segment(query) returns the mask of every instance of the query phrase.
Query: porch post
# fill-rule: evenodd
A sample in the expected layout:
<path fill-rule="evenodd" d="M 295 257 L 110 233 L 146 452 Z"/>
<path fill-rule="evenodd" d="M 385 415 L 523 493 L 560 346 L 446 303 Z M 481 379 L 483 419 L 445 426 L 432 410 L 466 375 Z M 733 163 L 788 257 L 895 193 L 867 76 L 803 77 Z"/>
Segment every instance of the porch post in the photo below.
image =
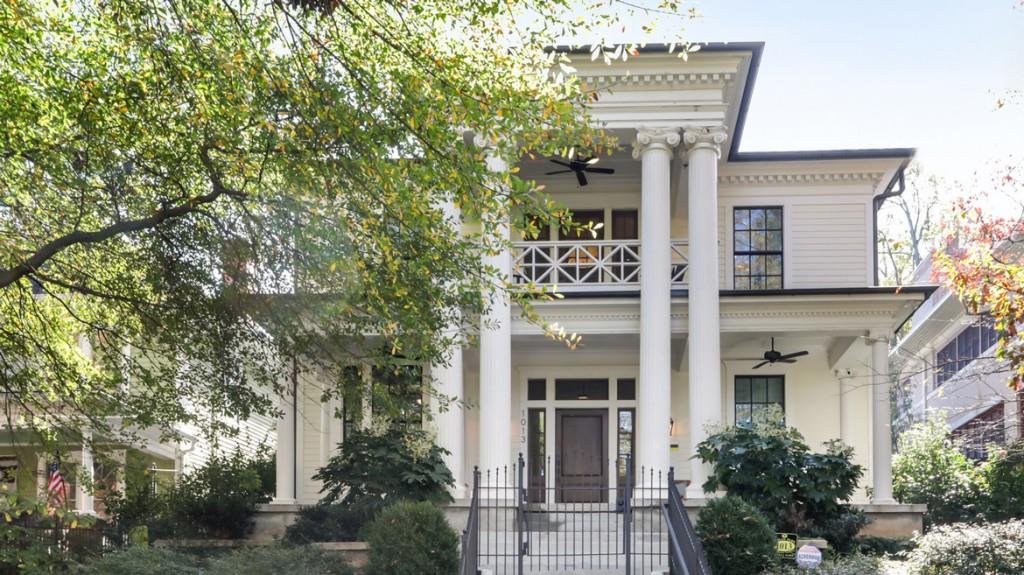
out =
<path fill-rule="evenodd" d="M 76 512 L 84 514 L 94 514 L 94 496 L 93 492 L 94 478 L 94 458 L 92 449 L 90 444 L 91 440 L 91 432 L 85 431 L 83 435 L 79 461 L 79 468 L 82 474 L 76 478 L 75 486 L 76 490 Z"/>
<path fill-rule="evenodd" d="M 891 384 L 889 374 L 889 342 L 886 332 L 871 332 L 871 361 L 873 377 L 872 386 L 872 468 L 873 488 L 872 503 L 880 504 L 895 503 L 892 493 L 892 472 L 891 468 L 892 450 L 890 393 Z"/>
<path fill-rule="evenodd" d="M 463 369 L 463 352 L 461 344 L 457 343 L 449 349 L 450 356 L 447 364 L 435 363 L 430 366 L 431 376 L 436 380 L 437 392 L 448 404 L 442 409 L 435 396 L 432 412 L 437 435 L 437 444 L 448 452 L 443 458 L 455 481 L 452 496 L 458 500 L 466 496 L 466 482 L 463 471 L 464 455 L 464 413 L 460 402 L 464 400 Z M 456 234 L 461 232 L 461 211 L 451 201 L 443 205 L 446 221 Z M 449 336 L 459 336 L 459 326 L 455 324 L 447 334 Z"/>
<path fill-rule="evenodd" d="M 681 141 L 678 128 L 640 128 L 634 141 L 633 157 L 641 159 L 641 211 L 643 222 L 641 227 L 640 322 L 640 343 L 637 428 L 637 464 L 642 470 L 667 473 L 670 458 L 671 386 L 671 279 L 670 174 L 672 150 Z"/>
<path fill-rule="evenodd" d="M 294 359 L 287 361 L 286 372 L 279 398 L 280 415 L 277 421 L 276 466 L 276 491 L 273 503 L 294 503 L 296 499 L 295 481 L 296 475 L 296 455 L 295 436 L 296 414 L 295 408 L 296 394 L 296 367 Z"/>
<path fill-rule="evenodd" d="M 493 470 L 511 464 L 511 311 L 508 296 L 498 287 L 490 296 L 489 309 L 481 319 L 480 348 L 479 393 L 480 402 L 479 449 L 478 460 L 482 470 Z M 511 277 L 511 254 L 507 246 L 511 238 L 507 220 L 498 222 L 498 240 L 505 244 L 483 256 L 485 265 L 497 270 L 497 281 L 503 281 Z M 508 164 L 496 154 L 488 154 L 487 161 L 489 171 L 497 173 L 507 172 Z M 491 143 L 484 138 L 476 137 L 473 142 L 479 147 L 488 147 Z"/>
<path fill-rule="evenodd" d="M 701 127 L 688 128 L 683 132 L 688 162 L 689 256 L 688 284 L 689 414 L 690 455 L 696 454 L 696 445 L 704 439 L 706 426 L 720 423 L 722 414 L 719 310 L 717 169 L 721 148 L 727 137 L 724 126 L 707 128 Z M 697 459 L 691 459 L 691 482 L 686 494 L 690 499 L 703 497 L 702 485 L 708 478 L 708 468 Z"/>

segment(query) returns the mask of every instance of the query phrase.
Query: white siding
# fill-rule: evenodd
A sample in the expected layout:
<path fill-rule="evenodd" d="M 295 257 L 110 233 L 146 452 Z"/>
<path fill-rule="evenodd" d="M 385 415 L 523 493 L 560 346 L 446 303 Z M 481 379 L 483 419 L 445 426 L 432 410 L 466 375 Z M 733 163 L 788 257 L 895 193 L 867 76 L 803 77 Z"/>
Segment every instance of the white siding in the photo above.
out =
<path fill-rule="evenodd" d="M 789 286 L 794 288 L 813 287 L 845 287 L 864 286 L 871 259 L 865 248 L 865 239 L 869 233 L 870 223 L 866 221 L 866 211 L 863 203 L 794 203 L 789 205 L 783 225 L 789 226 L 791 243 L 787 260 L 784 264 Z"/>

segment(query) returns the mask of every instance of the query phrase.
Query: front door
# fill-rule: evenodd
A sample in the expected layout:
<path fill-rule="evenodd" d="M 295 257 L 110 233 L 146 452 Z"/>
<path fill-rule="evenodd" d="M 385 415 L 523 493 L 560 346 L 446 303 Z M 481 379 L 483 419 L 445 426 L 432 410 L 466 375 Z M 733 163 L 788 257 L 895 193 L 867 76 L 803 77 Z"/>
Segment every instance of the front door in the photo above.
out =
<path fill-rule="evenodd" d="M 563 503 L 590 502 L 606 502 L 608 482 L 608 447 L 607 443 L 608 431 L 608 411 L 603 409 L 556 409 L 556 485 L 557 501 Z"/>

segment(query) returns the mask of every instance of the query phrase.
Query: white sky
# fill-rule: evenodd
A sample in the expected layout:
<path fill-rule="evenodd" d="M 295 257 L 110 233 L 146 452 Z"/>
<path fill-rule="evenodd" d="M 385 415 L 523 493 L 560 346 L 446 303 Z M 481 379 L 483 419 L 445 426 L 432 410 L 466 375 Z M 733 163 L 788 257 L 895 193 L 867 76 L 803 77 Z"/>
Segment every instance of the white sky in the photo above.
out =
<path fill-rule="evenodd" d="M 917 147 L 918 161 L 925 170 L 950 178 L 970 180 L 975 172 L 988 173 L 994 161 L 1006 163 L 1013 154 L 1018 165 L 1024 155 L 1024 94 L 1016 104 L 996 111 L 996 100 L 1011 90 L 1024 90 L 1024 7 L 1021 0 L 867 0 L 858 2 L 830 0 L 700 0 L 693 2 L 703 17 L 687 25 L 687 39 L 714 41 L 765 41 L 766 45 L 741 145 L 744 151 L 876 147 Z"/>

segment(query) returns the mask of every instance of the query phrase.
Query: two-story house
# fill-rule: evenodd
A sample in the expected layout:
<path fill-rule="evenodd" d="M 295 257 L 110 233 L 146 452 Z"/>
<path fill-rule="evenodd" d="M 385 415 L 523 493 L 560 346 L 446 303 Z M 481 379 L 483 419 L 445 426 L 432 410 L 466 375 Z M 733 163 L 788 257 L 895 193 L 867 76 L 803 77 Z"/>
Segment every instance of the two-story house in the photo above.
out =
<path fill-rule="evenodd" d="M 712 426 L 743 422 L 768 405 L 777 405 L 815 448 L 835 438 L 853 447 L 866 473 L 856 499 L 876 520 L 877 532 L 906 533 L 919 524 L 919 508 L 896 505 L 892 497 L 889 344 L 894 333 L 934 289 L 929 287 L 880 288 L 876 268 L 876 212 L 885 198 L 901 192 L 902 173 L 914 155 L 912 148 L 759 152 L 741 151 L 741 140 L 764 45 L 757 43 L 707 44 L 686 59 L 653 45 L 628 62 L 606 65 L 581 52 L 574 63 L 582 80 L 602 94 L 592 107 L 593 117 L 628 146 L 611 156 L 575 163 L 565 158 L 522 159 L 521 174 L 544 184 L 553 197 L 574 211 L 577 222 L 601 224 L 596 238 L 552 227 L 535 239 L 510 238 L 512 248 L 490 260 L 513 281 L 556 286 L 565 298 L 536 305 L 542 317 L 584 337 L 577 350 L 551 340 L 503 300 L 493 304 L 477 347 L 452 350 L 450 363 L 428 368 L 443 395 L 465 399 L 470 407 L 441 412 L 432 420 L 457 482 L 456 497 L 464 497 L 473 467 L 496 469 L 525 456 L 530 484 L 557 488 L 579 479 L 615 486 L 627 454 L 644 470 L 674 471 L 688 482 L 687 501 L 699 506 L 708 470 L 691 455 Z M 277 439 L 277 498 L 265 511 L 288 513 L 319 498 L 319 485 L 311 477 L 344 438 L 346 405 L 322 405 L 315 373 L 288 382 L 296 394 L 282 400 Z M 822 120 L 794 116 L 794 126 Z"/>
<path fill-rule="evenodd" d="M 910 329 L 892 350 L 892 364 L 897 375 L 901 391 L 897 424 L 904 429 L 929 417 L 944 417 L 953 437 L 961 440 L 964 451 L 971 458 L 980 460 L 987 457 L 988 446 L 1005 444 L 1024 437 L 1024 393 L 1016 392 L 1007 385 L 1009 365 L 994 356 L 998 335 L 991 321 L 983 315 L 970 315 L 955 294 L 944 287 L 937 290 L 915 313 L 910 322 Z M 911 283 L 925 283 L 931 280 L 932 268 L 930 255 L 915 271 Z"/>

